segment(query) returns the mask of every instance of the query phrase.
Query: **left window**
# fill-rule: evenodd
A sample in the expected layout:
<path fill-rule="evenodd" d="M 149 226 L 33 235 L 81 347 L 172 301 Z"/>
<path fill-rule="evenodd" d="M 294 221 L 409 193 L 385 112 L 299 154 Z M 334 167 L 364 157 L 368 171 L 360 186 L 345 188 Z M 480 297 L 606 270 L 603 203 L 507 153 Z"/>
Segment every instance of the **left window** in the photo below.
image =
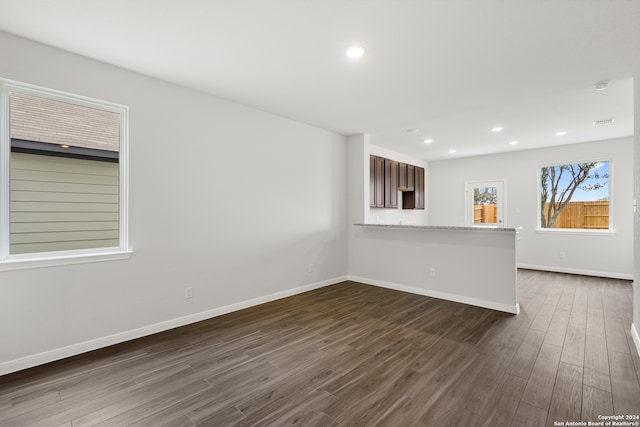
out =
<path fill-rule="evenodd" d="M 2 132 L 0 146 L 2 172 L 0 178 L 0 263 L 6 264 L 58 260 L 72 260 L 84 262 L 128 252 L 127 219 L 127 146 L 128 110 L 126 106 L 0 79 Z"/>

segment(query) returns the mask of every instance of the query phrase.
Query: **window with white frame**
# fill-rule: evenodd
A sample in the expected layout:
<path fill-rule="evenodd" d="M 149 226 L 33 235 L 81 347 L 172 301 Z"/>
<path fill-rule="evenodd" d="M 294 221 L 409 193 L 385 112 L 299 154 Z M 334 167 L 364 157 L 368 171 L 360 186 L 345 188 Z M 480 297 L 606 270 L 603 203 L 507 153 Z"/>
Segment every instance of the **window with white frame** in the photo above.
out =
<path fill-rule="evenodd" d="M 0 177 L 0 263 L 32 260 L 74 258 L 127 251 L 127 123 L 128 109 L 124 106 L 6 80 L 0 80 L 2 133 L 0 144 L 0 155 L 2 170 Z"/>
<path fill-rule="evenodd" d="M 539 171 L 539 229 L 611 230 L 610 209 L 611 163 L 608 159 L 595 161 L 570 163 L 542 166 Z"/>

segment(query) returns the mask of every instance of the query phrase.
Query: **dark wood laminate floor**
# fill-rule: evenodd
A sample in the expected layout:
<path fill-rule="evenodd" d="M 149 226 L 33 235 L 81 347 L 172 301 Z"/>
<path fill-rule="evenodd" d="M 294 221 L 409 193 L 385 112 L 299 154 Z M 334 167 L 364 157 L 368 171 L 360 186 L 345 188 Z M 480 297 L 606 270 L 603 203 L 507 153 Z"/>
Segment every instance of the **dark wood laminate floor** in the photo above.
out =
<path fill-rule="evenodd" d="M 0 426 L 251 426 L 455 426 L 543 426 L 558 421 L 597 420 L 598 414 L 640 414 L 640 361 L 629 333 L 632 316 L 632 286 L 626 281 L 522 270 L 518 274 L 521 311 L 519 316 L 350 282 L 342 283 L 15 374 L 0 377 Z"/>

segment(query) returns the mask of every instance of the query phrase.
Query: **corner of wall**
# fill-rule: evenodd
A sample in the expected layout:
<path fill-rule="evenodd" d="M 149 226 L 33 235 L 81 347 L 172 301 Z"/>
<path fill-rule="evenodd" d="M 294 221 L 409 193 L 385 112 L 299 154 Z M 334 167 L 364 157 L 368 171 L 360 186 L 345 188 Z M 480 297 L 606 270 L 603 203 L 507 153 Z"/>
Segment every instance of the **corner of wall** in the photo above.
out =
<path fill-rule="evenodd" d="M 639 357 L 640 355 L 640 337 L 634 323 L 631 326 L 631 333 L 636 349 Z"/>
<path fill-rule="evenodd" d="M 634 178 L 634 199 L 636 204 L 640 204 L 640 69 L 637 68 L 634 77 L 634 155 Z M 634 273 L 633 296 L 633 316 L 632 331 L 635 331 L 634 338 L 636 349 L 640 352 L 640 344 L 638 340 L 638 332 L 636 327 L 640 327 L 640 263 L 636 255 L 634 258 L 634 264 L 633 269 Z M 640 206 L 637 206 L 634 213 L 634 254 L 640 254 Z"/>

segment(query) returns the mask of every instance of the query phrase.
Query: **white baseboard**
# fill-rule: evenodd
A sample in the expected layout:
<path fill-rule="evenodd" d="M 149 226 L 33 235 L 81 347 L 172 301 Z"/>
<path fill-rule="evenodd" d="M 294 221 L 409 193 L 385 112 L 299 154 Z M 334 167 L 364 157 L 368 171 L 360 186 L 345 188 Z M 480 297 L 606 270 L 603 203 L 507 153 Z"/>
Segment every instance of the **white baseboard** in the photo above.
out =
<path fill-rule="evenodd" d="M 640 356 L 640 337 L 636 328 L 634 324 L 632 324 L 631 327 L 631 333 L 633 340 L 634 343 L 639 356 Z"/>
<path fill-rule="evenodd" d="M 4 375 L 40 365 L 120 343 L 208 319 L 225 314 L 287 297 L 338 283 L 347 280 L 347 276 L 342 276 L 294 288 L 268 295 L 194 314 L 119 333 L 56 349 L 6 362 L 0 363 L 0 375 Z"/>
<path fill-rule="evenodd" d="M 633 280 L 633 274 L 618 273 L 612 272 L 606 272 L 589 270 L 569 268 L 550 266 L 544 266 L 528 264 L 524 264 L 518 263 L 517 266 L 519 268 L 544 271 L 564 273 L 590 276 L 610 278 L 628 280 Z"/>
<path fill-rule="evenodd" d="M 520 310 L 519 304 L 509 305 L 491 301 L 468 297 L 459 295 L 436 291 L 388 282 L 361 277 L 355 276 L 349 276 L 349 280 L 390 289 L 446 300 L 457 302 L 514 314 L 518 314 Z"/>

